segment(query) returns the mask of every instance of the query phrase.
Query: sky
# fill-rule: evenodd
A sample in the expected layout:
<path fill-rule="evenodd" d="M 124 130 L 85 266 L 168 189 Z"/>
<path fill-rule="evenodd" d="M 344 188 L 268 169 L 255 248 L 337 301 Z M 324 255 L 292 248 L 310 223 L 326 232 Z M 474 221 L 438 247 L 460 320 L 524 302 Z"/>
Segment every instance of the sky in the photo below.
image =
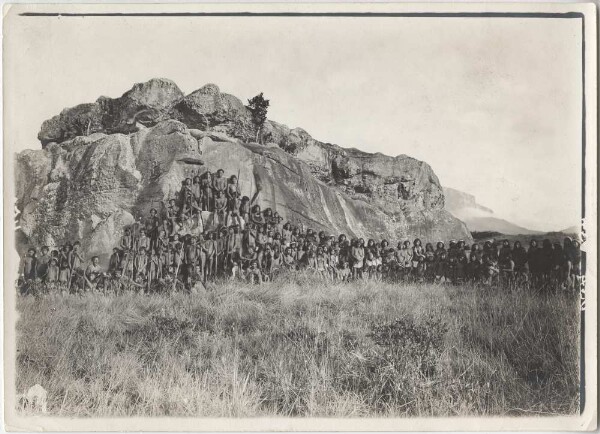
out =
<path fill-rule="evenodd" d="M 442 184 L 475 195 L 479 203 L 494 210 L 497 216 L 531 229 L 549 231 L 580 224 L 581 168 L 581 30 L 579 20 L 495 18 L 229 18 L 48 18 L 36 17 L 8 32 L 4 42 L 18 47 L 5 74 L 5 98 L 9 132 L 6 146 L 16 151 L 41 148 L 36 137 L 41 123 L 67 107 L 96 100 L 100 95 L 118 97 L 137 83 L 157 76 L 174 80 L 186 95 L 209 82 L 244 101 L 262 91 L 271 102 L 267 117 L 290 127 L 303 127 L 317 140 L 394 156 L 404 154 L 429 162 Z"/>

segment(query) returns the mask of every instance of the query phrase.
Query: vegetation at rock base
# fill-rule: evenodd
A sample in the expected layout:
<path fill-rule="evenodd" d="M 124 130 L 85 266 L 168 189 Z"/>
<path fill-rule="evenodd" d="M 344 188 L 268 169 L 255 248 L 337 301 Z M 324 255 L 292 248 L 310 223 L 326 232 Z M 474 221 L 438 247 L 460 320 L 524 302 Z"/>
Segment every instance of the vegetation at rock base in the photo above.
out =
<path fill-rule="evenodd" d="M 39 382 L 48 392 L 48 409 L 51 414 L 66 416 L 267 416 L 434 416 L 575 414 L 578 410 L 579 297 L 571 293 L 535 293 L 491 287 L 414 284 L 397 285 L 375 282 L 331 283 L 300 273 L 258 286 L 220 281 L 199 294 L 101 296 L 103 295 L 19 297 L 17 304 L 20 315 L 17 325 L 17 392 Z"/>

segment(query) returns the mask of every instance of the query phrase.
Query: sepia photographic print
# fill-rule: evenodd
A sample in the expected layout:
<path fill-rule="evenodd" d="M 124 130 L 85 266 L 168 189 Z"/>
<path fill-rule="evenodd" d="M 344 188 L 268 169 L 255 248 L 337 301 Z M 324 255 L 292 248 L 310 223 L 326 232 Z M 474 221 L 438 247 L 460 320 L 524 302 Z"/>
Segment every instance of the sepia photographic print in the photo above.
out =
<path fill-rule="evenodd" d="M 597 261 L 596 8 L 585 3 L 389 4 L 270 4 L 108 5 L 4 5 L 4 400 L 6 430 L 288 431 L 469 430 L 594 430 L 596 426 L 596 267 Z"/>

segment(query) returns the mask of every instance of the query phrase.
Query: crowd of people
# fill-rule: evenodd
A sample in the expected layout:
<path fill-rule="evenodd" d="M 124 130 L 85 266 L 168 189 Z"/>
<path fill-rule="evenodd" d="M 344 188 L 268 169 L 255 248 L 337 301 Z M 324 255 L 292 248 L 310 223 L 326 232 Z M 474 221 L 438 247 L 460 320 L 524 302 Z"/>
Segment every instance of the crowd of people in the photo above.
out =
<path fill-rule="evenodd" d="M 345 234 L 333 235 L 288 222 L 270 208 L 263 209 L 247 196 L 241 196 L 237 176 L 226 178 L 220 168 L 214 175 L 208 171 L 201 175 L 185 179 L 177 196 L 157 208 L 152 208 L 146 217 L 125 228 L 118 244 L 114 248 L 107 267 L 101 267 L 97 255 L 86 262 L 79 241 L 65 244 L 59 248 L 42 247 L 39 251 L 32 247 L 23 259 L 19 285 L 22 294 L 47 291 L 74 293 L 93 291 L 118 293 L 128 289 L 143 292 L 172 291 L 193 291 L 215 278 L 243 279 L 256 284 L 275 279 L 279 274 L 299 270 L 307 270 L 325 279 L 341 281 L 368 279 L 398 282 L 464 283 L 470 281 L 490 285 L 504 280 L 525 287 L 575 288 L 581 276 L 581 254 L 579 242 L 568 237 L 558 244 L 544 239 L 540 247 L 533 239 L 527 249 L 518 242 L 490 240 L 469 245 L 462 240 L 422 244 L 420 239 L 401 241 L 394 245 L 387 240 L 348 238 Z"/>

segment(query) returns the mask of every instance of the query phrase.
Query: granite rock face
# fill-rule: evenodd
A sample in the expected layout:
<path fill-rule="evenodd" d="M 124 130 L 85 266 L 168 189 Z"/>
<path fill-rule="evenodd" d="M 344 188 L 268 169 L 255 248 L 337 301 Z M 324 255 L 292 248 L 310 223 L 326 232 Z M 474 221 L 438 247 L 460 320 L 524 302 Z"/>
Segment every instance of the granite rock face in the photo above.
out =
<path fill-rule="evenodd" d="M 147 83 L 137 84 L 119 99 L 101 98 L 94 103 L 76 106 L 43 123 L 39 136 L 43 149 L 25 151 L 17 156 L 17 201 L 21 244 L 49 245 L 55 246 L 69 240 L 80 240 L 87 255 L 99 254 L 104 261 L 121 235 L 123 226 L 131 223 L 176 194 L 184 178 L 209 170 L 224 169 L 227 176 L 239 175 L 241 194 L 251 197 L 258 191 L 257 202 L 262 208 L 271 207 L 288 220 L 331 233 L 390 240 L 419 237 L 433 241 L 452 238 L 471 239 L 465 225 L 444 209 L 444 191 L 429 165 L 404 155 L 393 157 L 359 151 L 317 141 L 301 128 L 292 129 L 269 120 L 261 131 L 263 145 L 250 142 L 255 135 L 249 111 L 237 97 L 222 93 L 216 85 L 207 85 L 185 96 L 172 81 L 155 78 Z"/>

